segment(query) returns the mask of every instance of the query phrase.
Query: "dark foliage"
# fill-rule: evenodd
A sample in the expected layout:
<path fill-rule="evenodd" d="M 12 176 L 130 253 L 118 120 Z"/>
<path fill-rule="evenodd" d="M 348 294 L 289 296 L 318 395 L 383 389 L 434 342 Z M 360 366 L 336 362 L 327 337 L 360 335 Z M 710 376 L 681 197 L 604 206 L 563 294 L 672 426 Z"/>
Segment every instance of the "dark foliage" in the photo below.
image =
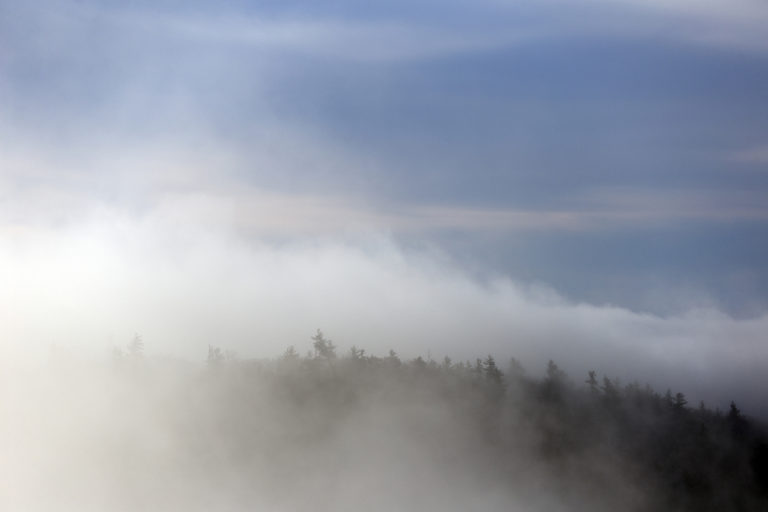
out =
<path fill-rule="evenodd" d="M 232 371 L 254 371 L 271 376 L 274 392 L 296 408 L 322 409 L 329 419 L 323 428 L 332 429 L 335 421 L 380 393 L 420 395 L 426 400 L 439 399 L 449 404 L 454 415 L 470 422 L 477 435 L 477 451 L 498 476 L 506 471 L 505 461 L 513 460 L 523 447 L 557 471 L 577 471 L 583 466 L 596 489 L 612 482 L 586 461 L 606 461 L 608 474 L 612 464 L 640 483 L 644 495 L 641 506 L 627 505 L 628 509 L 697 511 L 768 510 L 768 437 L 762 424 L 747 417 L 732 403 L 727 416 L 706 408 L 703 403 L 693 410 L 682 393 L 660 395 L 649 386 L 642 387 L 635 383 L 624 386 L 605 376 L 600 384 L 596 372 L 590 371 L 581 385 L 573 384 L 562 369 L 550 360 L 543 378 L 528 377 L 519 363 L 513 359 L 506 376 L 491 355 L 472 363 L 455 363 L 448 357 L 441 364 L 419 357 L 404 363 L 393 350 L 381 359 L 353 346 L 347 357 L 336 359 L 335 347 L 320 331 L 312 338 L 314 353 L 302 359 L 291 346 L 281 359 L 254 366 L 242 361 Z M 515 478 L 517 469 L 509 469 L 509 478 Z"/>
<path fill-rule="evenodd" d="M 171 406 L 179 426 L 170 428 L 182 446 L 189 446 L 188 457 L 204 468 L 219 460 L 241 475 L 253 474 L 257 467 L 266 488 L 282 488 L 270 478 L 307 478 L 318 473 L 309 461 L 329 457 L 323 477 L 334 483 L 334 474 L 348 474 L 333 465 L 349 439 L 368 438 L 363 429 L 376 429 L 372 437 L 381 447 L 355 448 L 355 456 L 370 470 L 388 459 L 387 452 L 404 446 L 407 454 L 420 453 L 431 460 L 424 466 L 442 475 L 447 467 L 456 467 L 498 492 L 499 487 L 514 497 L 526 489 L 542 485 L 541 496 L 556 495 L 560 510 L 768 511 L 768 435 L 764 424 L 746 415 L 732 402 L 726 415 L 700 404 L 693 409 L 682 392 L 658 394 L 650 385 L 626 384 L 593 371 L 574 382 L 553 360 L 548 363 L 541 378 L 532 376 L 513 358 L 503 372 L 492 355 L 470 362 L 455 362 L 446 356 L 440 363 L 420 356 L 406 362 L 391 349 L 386 357 L 371 355 L 354 345 L 341 357 L 332 341 L 319 331 L 311 338 L 313 350 L 302 356 L 291 346 L 276 360 L 243 360 L 214 346 L 208 349 L 206 370 L 182 381 L 190 402 Z M 132 382 L 150 382 L 162 369 L 142 357 L 143 345 L 137 336 L 117 368 Z M 550 510 L 546 501 L 527 500 L 538 510 Z M 376 424 L 366 424 L 364 418 L 380 418 Z M 264 474 L 264 460 L 269 460 L 269 471 Z"/>

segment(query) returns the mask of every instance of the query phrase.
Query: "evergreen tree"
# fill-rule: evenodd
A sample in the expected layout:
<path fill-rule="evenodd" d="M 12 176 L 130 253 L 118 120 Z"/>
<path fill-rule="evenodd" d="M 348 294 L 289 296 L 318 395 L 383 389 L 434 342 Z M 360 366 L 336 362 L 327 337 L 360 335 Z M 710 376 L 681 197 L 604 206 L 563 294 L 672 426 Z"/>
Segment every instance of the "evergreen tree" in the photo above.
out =
<path fill-rule="evenodd" d="M 331 340 L 326 338 L 320 329 L 317 329 L 316 334 L 310 338 L 313 342 L 314 354 L 316 358 L 321 358 L 329 360 L 336 358 L 335 346 Z"/>
<path fill-rule="evenodd" d="M 673 409 L 677 411 L 683 411 L 687 402 L 683 393 L 679 392 L 675 394 L 673 405 Z"/>
<path fill-rule="evenodd" d="M 589 387 L 590 391 L 595 395 L 598 391 L 598 382 L 596 378 L 596 373 L 593 369 L 588 372 L 588 378 L 584 381 Z"/>

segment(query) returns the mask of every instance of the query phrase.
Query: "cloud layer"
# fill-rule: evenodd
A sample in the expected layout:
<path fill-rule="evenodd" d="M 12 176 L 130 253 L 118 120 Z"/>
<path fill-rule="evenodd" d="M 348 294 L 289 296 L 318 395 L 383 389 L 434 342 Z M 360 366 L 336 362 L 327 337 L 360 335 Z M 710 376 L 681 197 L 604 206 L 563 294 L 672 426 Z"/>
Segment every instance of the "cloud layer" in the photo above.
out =
<path fill-rule="evenodd" d="M 768 316 L 738 320 L 712 309 L 692 310 L 684 314 L 665 316 L 637 313 L 618 307 L 573 303 L 544 286 L 522 285 L 503 277 L 481 282 L 467 275 L 439 251 L 406 250 L 385 236 L 285 238 L 268 242 L 243 236 L 235 230 L 208 229 L 188 223 L 160 208 L 139 221 L 102 210 L 97 219 L 67 228 L 29 230 L 6 234 L 0 247 L 5 285 L 0 293 L 5 359 L 42 357 L 52 345 L 98 355 L 125 344 L 137 332 L 143 335 L 149 352 L 202 359 L 209 344 L 233 350 L 245 357 L 273 357 L 292 344 L 303 350 L 309 347 L 308 336 L 320 326 L 344 349 L 356 344 L 381 355 L 392 347 L 408 357 L 448 355 L 460 359 L 493 353 L 502 360 L 515 356 L 537 374 L 551 357 L 578 378 L 589 369 L 673 388 L 721 405 L 734 396 L 757 409 L 766 373 Z"/>

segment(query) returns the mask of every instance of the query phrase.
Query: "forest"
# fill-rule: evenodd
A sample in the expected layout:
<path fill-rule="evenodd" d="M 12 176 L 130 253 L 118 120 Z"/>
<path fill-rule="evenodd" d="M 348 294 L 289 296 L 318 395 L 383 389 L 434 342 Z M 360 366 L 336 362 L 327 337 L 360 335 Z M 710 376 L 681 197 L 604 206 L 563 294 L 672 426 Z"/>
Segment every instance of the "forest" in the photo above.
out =
<path fill-rule="evenodd" d="M 768 432 L 764 424 L 732 404 L 726 411 L 688 403 L 682 392 L 654 390 L 649 384 L 627 383 L 592 372 L 572 377 L 551 360 L 540 377 L 528 372 L 515 358 L 500 364 L 490 354 L 471 362 L 425 358 L 401 359 L 395 351 L 376 357 L 355 346 L 343 353 L 319 330 L 303 356 L 293 346 L 274 359 L 246 359 L 212 345 L 203 364 L 146 356 L 140 336 L 99 364 L 79 362 L 63 353 L 54 356 L 44 374 L 5 375 L 2 393 L 3 488 L 0 503 L 4 510 L 368 510 L 693 511 L 768 511 Z"/>

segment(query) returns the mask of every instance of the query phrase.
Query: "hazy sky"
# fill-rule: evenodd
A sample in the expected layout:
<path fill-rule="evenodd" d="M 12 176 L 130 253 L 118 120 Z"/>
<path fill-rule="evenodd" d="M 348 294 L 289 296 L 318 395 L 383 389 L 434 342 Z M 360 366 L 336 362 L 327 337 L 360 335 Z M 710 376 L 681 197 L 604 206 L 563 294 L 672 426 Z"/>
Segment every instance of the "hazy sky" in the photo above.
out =
<path fill-rule="evenodd" d="M 661 361 L 676 363 L 699 350 L 688 376 L 721 362 L 747 381 L 762 370 L 753 357 L 765 355 L 768 296 L 768 6 L 763 0 L 521 0 L 335 2 L 155 1 L 0 1 L 0 272 L 5 344 L 38 346 L 50 343 L 123 344 L 135 330 L 168 352 L 216 344 L 271 355 L 288 343 L 301 344 L 319 326 L 347 341 L 368 337 L 375 348 L 413 346 L 438 353 L 473 349 L 558 355 L 561 338 L 597 339 L 594 354 L 642 352 L 649 368 Z"/>

